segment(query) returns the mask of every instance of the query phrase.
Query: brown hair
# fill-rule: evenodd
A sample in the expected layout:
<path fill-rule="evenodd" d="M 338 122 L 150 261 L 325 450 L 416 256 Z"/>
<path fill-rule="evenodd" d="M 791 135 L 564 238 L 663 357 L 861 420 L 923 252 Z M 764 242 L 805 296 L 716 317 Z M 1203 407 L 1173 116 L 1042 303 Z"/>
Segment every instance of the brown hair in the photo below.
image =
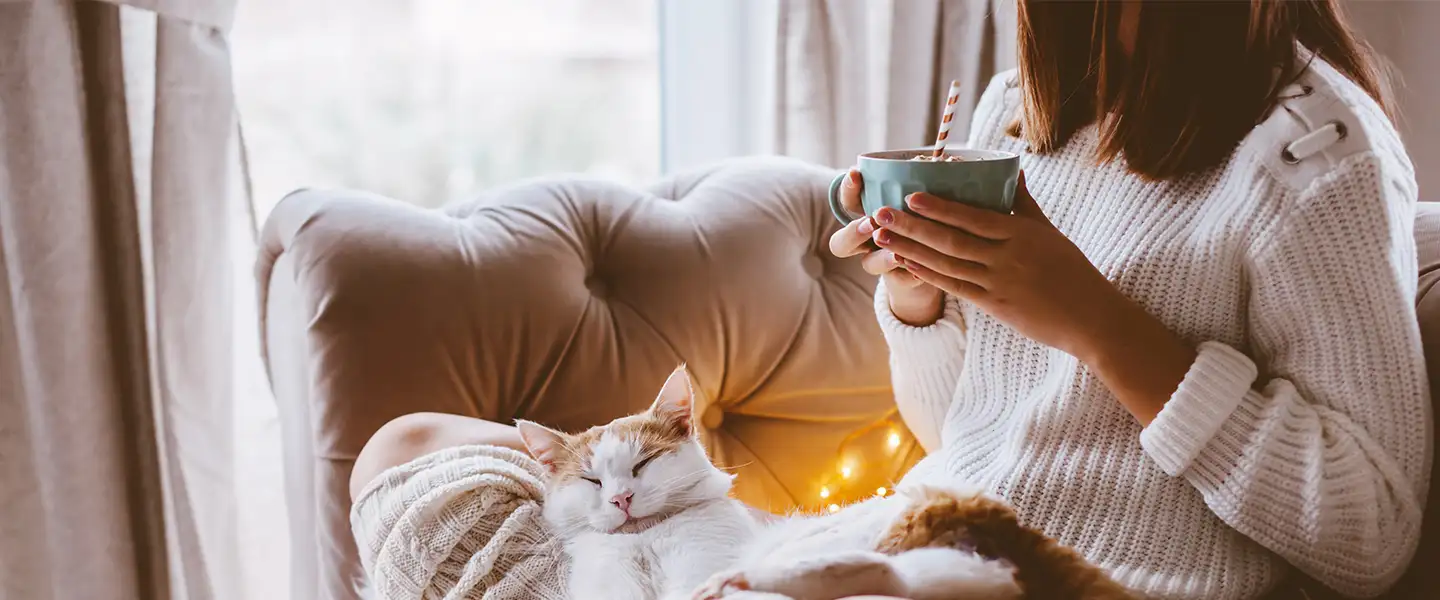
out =
<path fill-rule="evenodd" d="M 1121 8 L 1118 0 L 1018 0 L 1018 61 L 1023 107 L 1009 133 L 1025 140 L 1033 152 L 1046 153 L 1060 149 L 1076 131 L 1094 122 L 1099 124 L 1099 162 L 1123 156 L 1132 172 L 1151 179 L 1169 179 L 1221 165 L 1250 130 L 1269 112 L 1292 77 L 1297 59 L 1297 42 L 1355 82 L 1385 108 L 1387 102 L 1384 76 L 1367 45 L 1357 38 L 1343 18 L 1337 0 L 1145 0 L 1139 11 L 1138 31 L 1132 53 L 1125 55 L 1117 40 Z"/>

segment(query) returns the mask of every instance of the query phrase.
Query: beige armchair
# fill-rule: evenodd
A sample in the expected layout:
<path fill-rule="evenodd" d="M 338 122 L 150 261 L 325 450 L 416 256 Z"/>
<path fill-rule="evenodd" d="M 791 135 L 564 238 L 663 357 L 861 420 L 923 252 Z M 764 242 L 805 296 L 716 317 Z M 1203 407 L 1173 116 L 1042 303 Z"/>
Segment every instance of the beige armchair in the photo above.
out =
<path fill-rule="evenodd" d="M 599 181 L 560 178 L 516 184 L 441 210 L 426 210 L 366 193 L 299 191 L 281 201 L 265 226 L 257 272 L 267 366 L 281 412 L 292 547 L 294 598 L 350 599 L 361 571 L 348 526 L 347 479 L 355 457 L 368 437 L 389 419 L 415 411 L 448 412 L 505 422 L 521 416 L 570 430 L 645 408 L 667 372 L 687 360 L 697 383 L 707 444 L 722 464 L 739 467 L 738 494 L 747 501 L 770 509 L 811 508 L 871 493 L 906 470 L 920 453 L 903 428 L 893 423 L 886 348 L 870 309 L 874 281 L 853 261 L 834 260 L 825 249 L 834 224 L 823 199 L 833 171 L 785 159 L 746 159 L 671 177 L 642 190 Z M 1426 209 L 1417 224 L 1422 262 L 1421 320 L 1430 357 L 1440 358 L 1439 300 L 1440 212 Z M 1416 571 L 1422 590 L 1440 589 L 1435 574 Z M 1435 552 L 1435 519 L 1429 520 L 1428 552 Z M 838 479 L 837 465 L 843 458 L 855 471 Z"/>

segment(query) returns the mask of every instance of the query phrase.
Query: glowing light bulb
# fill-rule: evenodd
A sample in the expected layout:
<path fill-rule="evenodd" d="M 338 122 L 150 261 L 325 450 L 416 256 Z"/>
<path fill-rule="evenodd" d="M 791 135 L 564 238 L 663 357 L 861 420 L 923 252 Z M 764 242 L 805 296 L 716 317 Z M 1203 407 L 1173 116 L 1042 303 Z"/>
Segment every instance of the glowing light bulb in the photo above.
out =
<path fill-rule="evenodd" d="M 897 449 L 900 445 L 902 440 L 899 434 L 895 432 L 891 432 L 887 439 L 887 443 L 888 447 L 892 450 Z"/>
<path fill-rule="evenodd" d="M 840 473 L 843 478 L 847 479 L 851 477 L 853 473 L 853 469 L 851 465 L 845 464 L 840 467 Z"/>
<path fill-rule="evenodd" d="M 884 487 L 879 487 L 876 491 L 876 495 L 878 496 L 882 496 L 882 497 L 886 495 L 888 490 Z"/>
<path fill-rule="evenodd" d="M 827 498 L 832 494 L 828 486 L 823 486 L 820 490 L 819 494 L 822 499 Z"/>
<path fill-rule="evenodd" d="M 828 511 L 832 513 L 838 512 L 840 508 L 838 504 L 830 504 L 828 507 Z"/>

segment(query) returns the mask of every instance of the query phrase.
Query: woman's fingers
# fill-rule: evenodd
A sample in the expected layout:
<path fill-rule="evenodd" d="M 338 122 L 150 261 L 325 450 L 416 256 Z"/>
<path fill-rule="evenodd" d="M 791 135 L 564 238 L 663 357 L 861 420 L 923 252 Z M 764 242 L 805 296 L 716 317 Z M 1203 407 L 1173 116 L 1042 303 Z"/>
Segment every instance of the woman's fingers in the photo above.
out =
<path fill-rule="evenodd" d="M 977 236 L 994 240 L 1004 240 L 1011 238 L 1014 225 L 1014 216 L 972 206 L 959 202 L 946 200 L 930 194 L 919 192 L 906 197 L 906 205 L 917 214 L 931 220 L 963 230 Z"/>
<path fill-rule="evenodd" d="M 891 289 L 902 288 L 912 288 L 922 283 L 903 268 L 900 263 L 900 259 L 891 251 L 882 249 L 871 252 L 862 258 L 862 266 L 866 272 L 875 275 L 887 277 Z"/>
<path fill-rule="evenodd" d="M 851 222 L 837 231 L 830 237 L 829 246 L 832 253 L 837 257 L 844 258 L 871 251 L 874 249 L 871 244 L 871 236 L 877 227 L 872 218 L 868 217 L 862 217 Z"/>
<path fill-rule="evenodd" d="M 916 288 L 925 284 L 902 267 L 894 269 L 882 276 L 886 278 L 888 288 L 893 291 L 904 289 Z M 901 260 L 897 256 L 897 261 Z"/>
<path fill-rule="evenodd" d="M 901 235 L 887 229 L 882 229 L 875 233 L 874 238 L 877 244 L 885 251 L 889 251 L 903 260 L 905 265 L 914 263 L 945 276 L 983 285 L 989 270 L 982 264 L 947 254 L 928 245 Z"/>
<path fill-rule="evenodd" d="M 899 264 L 894 253 L 888 250 L 877 250 L 869 253 L 861 259 L 862 268 L 868 273 L 872 275 L 882 275 L 899 267 Z"/>
<path fill-rule="evenodd" d="M 986 296 L 986 290 L 980 286 L 968 281 L 946 276 L 908 259 L 902 259 L 903 264 L 909 273 L 920 281 L 933 286 L 963 300 L 978 304 L 982 304 Z"/>
<path fill-rule="evenodd" d="M 852 167 L 848 172 L 842 183 L 840 199 L 843 206 L 850 215 L 864 215 L 861 199 L 861 193 L 863 189 L 863 181 L 860 173 L 857 169 Z"/>
<path fill-rule="evenodd" d="M 833 234 L 830 239 L 830 250 L 835 256 L 843 258 L 875 250 L 870 238 L 876 227 L 875 222 L 867 215 L 854 220 Z M 863 185 L 859 170 L 851 168 L 841 182 L 840 199 L 844 209 L 850 214 L 864 214 L 860 198 Z"/>
<path fill-rule="evenodd" d="M 957 228 L 916 216 L 888 207 L 878 210 L 874 218 L 883 231 L 890 231 L 949 256 L 968 261 L 984 264 L 995 245 L 994 241 L 975 236 Z M 876 238 L 877 245 L 882 240 Z"/>

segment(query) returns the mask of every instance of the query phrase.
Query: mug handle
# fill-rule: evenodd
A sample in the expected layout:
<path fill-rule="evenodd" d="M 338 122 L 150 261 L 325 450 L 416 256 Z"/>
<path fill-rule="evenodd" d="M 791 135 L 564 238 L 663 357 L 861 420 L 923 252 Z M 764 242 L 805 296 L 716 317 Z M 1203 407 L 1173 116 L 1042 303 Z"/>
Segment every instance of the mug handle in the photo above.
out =
<path fill-rule="evenodd" d="M 829 187 L 828 198 L 829 207 L 836 219 L 843 225 L 847 225 L 854 219 L 859 217 L 851 217 L 842 204 L 838 195 L 840 187 L 844 179 L 848 174 L 848 170 L 836 176 L 832 181 Z"/>

